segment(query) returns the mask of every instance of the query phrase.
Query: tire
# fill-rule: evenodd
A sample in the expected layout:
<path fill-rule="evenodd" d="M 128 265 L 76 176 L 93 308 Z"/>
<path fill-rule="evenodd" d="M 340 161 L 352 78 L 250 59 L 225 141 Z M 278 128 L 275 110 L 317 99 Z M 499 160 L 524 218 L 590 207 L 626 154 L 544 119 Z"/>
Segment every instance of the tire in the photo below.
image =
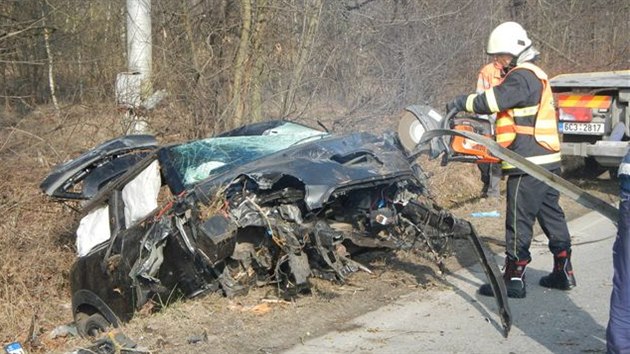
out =
<path fill-rule="evenodd" d="M 585 157 L 569 156 L 563 157 L 562 175 L 566 178 L 581 178 L 589 180 L 595 179 L 607 170 L 603 167 L 592 157 Z"/>
<path fill-rule="evenodd" d="M 87 338 L 94 338 L 98 337 L 101 333 L 105 333 L 112 325 L 104 316 L 99 313 L 95 313 L 91 315 L 84 313 L 78 313 L 75 319 L 75 323 L 78 331 L 81 336 Z"/>
<path fill-rule="evenodd" d="M 585 162 L 583 169 L 583 174 L 584 178 L 591 179 L 595 179 L 607 170 L 603 167 L 592 157 L 587 157 L 584 162 Z"/>
<path fill-rule="evenodd" d="M 614 167 L 612 167 L 608 169 L 609 175 L 611 181 L 618 181 L 618 168 Z"/>

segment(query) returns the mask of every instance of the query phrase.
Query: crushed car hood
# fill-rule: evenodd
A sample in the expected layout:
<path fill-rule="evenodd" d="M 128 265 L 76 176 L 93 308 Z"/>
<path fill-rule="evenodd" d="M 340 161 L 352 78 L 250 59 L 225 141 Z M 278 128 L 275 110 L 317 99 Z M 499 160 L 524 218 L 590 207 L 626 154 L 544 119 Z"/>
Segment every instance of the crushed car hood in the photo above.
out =
<path fill-rule="evenodd" d="M 341 192 L 345 189 L 373 182 L 412 176 L 413 172 L 405 156 L 397 146 L 393 138 L 383 139 L 368 133 L 354 133 L 345 136 L 337 137 L 325 137 L 312 142 L 304 143 L 258 159 L 202 181 L 195 186 L 195 192 L 203 201 L 203 196 L 212 195 L 212 191 L 221 186 L 226 185 L 238 177 L 244 175 L 255 181 L 261 189 L 269 189 L 283 177 L 291 176 L 303 183 L 306 192 L 305 203 L 310 210 L 320 208 L 334 191 Z"/>

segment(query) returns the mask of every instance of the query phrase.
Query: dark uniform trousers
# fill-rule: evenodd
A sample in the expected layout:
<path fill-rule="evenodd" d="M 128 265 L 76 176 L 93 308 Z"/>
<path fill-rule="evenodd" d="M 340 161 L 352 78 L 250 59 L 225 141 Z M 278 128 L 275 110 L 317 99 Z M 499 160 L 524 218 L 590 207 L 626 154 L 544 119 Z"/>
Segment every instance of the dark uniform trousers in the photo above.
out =
<path fill-rule="evenodd" d="M 618 232 L 613 247 L 613 285 L 611 294 L 609 318 L 607 329 L 607 353 L 630 353 L 630 170 L 626 167 L 630 167 L 630 152 L 628 152 L 619 168 L 620 197 L 619 210 Z"/>
<path fill-rule="evenodd" d="M 613 289 L 611 295 L 609 318 L 607 329 L 607 345 L 608 353 L 630 353 L 630 241 L 630 194 L 622 192 L 622 197 L 619 209 L 620 213 L 617 237 L 613 246 L 613 265 L 614 269 L 613 284 Z"/>
<path fill-rule="evenodd" d="M 531 176 L 523 174 L 509 176 L 507 182 L 506 232 L 506 254 L 515 260 L 531 260 L 529 249 L 532 240 L 534 223 L 537 219 L 549 241 L 549 249 L 555 255 L 565 250 L 570 250 L 571 241 L 563 211 L 559 204 L 559 192 L 551 187 Z"/>

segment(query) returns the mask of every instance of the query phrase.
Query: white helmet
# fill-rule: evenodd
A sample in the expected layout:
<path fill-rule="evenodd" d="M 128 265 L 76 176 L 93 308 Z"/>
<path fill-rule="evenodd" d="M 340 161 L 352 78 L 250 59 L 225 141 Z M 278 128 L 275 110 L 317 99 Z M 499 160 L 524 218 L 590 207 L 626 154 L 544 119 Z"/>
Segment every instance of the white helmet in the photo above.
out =
<path fill-rule="evenodd" d="M 519 24 L 515 22 L 504 22 L 495 28 L 491 33 L 488 40 L 487 49 L 487 54 L 510 54 L 517 57 L 526 49 L 530 47 L 532 43 L 523 27 Z"/>

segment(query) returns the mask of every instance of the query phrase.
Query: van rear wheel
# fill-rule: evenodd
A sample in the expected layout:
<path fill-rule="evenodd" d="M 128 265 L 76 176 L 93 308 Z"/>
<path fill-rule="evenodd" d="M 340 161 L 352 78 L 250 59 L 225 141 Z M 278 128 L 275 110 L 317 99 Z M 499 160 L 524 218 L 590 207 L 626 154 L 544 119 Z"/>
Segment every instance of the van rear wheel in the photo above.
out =
<path fill-rule="evenodd" d="M 595 179 L 607 170 L 607 169 L 600 165 L 593 157 L 563 156 L 562 159 L 562 175 L 566 178 L 572 178 Z"/>
<path fill-rule="evenodd" d="M 619 180 L 618 179 L 618 168 L 610 168 L 608 169 L 610 180 L 615 181 Z"/>

